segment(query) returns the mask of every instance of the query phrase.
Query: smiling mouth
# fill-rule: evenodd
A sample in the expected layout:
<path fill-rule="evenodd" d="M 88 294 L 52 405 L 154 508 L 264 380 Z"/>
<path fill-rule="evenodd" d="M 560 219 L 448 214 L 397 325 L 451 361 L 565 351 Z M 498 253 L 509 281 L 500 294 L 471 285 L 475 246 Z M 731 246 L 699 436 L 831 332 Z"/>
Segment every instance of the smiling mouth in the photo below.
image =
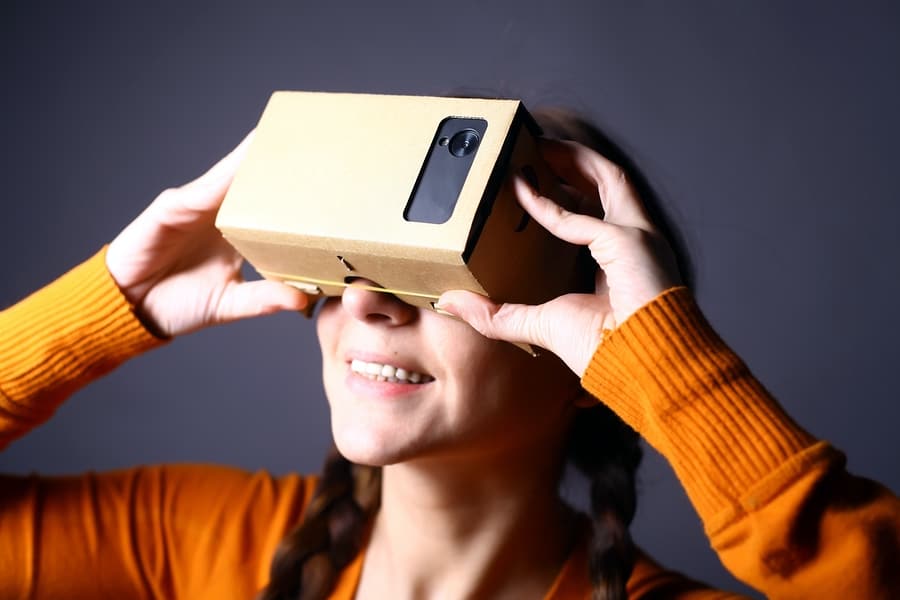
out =
<path fill-rule="evenodd" d="M 424 384 L 435 380 L 429 375 L 407 370 L 393 365 L 374 362 L 369 362 L 357 359 L 353 359 L 350 365 L 350 370 L 359 375 L 374 381 L 410 384 Z"/>

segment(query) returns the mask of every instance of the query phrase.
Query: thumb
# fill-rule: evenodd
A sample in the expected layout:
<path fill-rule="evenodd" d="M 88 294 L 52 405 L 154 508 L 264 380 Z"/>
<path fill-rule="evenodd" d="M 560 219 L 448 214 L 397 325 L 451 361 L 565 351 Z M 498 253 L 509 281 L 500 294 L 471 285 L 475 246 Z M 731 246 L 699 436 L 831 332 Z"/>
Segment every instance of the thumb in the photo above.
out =
<path fill-rule="evenodd" d="M 215 212 L 219 207 L 232 181 L 237 170 L 244 158 L 255 133 L 254 129 L 229 153 L 198 178 L 180 187 L 180 200 L 186 208 L 199 212 Z"/>
<path fill-rule="evenodd" d="M 279 282 L 266 280 L 259 280 L 249 282 L 233 283 L 226 288 L 218 304 L 215 317 L 216 322 L 222 323 L 252 317 L 271 314 L 282 311 L 301 311 L 309 305 L 310 299 L 306 294 L 297 289 Z"/>
<path fill-rule="evenodd" d="M 484 296 L 468 291 L 455 290 L 443 293 L 434 307 L 447 312 L 463 320 L 485 337 L 520 344 L 529 344 L 549 349 L 548 338 L 541 325 L 540 311 L 543 307 L 508 303 L 498 304 Z"/>

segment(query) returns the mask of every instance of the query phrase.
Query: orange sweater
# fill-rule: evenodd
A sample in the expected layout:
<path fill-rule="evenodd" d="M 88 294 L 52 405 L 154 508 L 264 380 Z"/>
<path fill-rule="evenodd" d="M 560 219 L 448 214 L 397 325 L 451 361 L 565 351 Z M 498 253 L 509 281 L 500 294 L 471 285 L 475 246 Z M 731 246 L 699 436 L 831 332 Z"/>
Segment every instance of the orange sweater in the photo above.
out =
<path fill-rule="evenodd" d="M 842 455 L 825 442 L 818 442 L 794 423 L 709 327 L 686 290 L 675 288 L 644 307 L 603 342 L 583 378 L 585 388 L 604 401 L 668 458 L 702 519 L 712 544 L 727 567 L 738 577 L 773 598 L 899 598 L 900 501 L 880 485 L 845 473 Z M 314 480 L 294 475 L 279 478 L 213 466 L 159 466 L 69 477 L 0 477 L 0 598 L 251 598 L 266 581 L 270 559 L 279 540 L 298 522 L 314 488 Z M 47 287 L 0 314 L 0 449 L 48 418 L 70 393 L 134 356 L 161 343 L 142 327 L 108 274 L 102 252 Z M 628 585 L 630 597 L 703 598 L 724 597 L 641 558 Z M 583 545 L 575 549 L 545 599 L 589 598 Z M 352 599 L 363 559 L 362 554 L 342 575 L 332 598 Z"/>

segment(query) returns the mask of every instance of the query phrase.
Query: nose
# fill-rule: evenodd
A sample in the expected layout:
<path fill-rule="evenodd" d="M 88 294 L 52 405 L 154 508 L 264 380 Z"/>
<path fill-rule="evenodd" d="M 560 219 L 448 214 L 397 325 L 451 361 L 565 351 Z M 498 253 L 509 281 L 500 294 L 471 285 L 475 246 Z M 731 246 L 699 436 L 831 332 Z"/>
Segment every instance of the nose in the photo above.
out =
<path fill-rule="evenodd" d="M 390 326 L 399 326 L 412 322 L 417 318 L 418 312 L 417 308 L 400 300 L 389 293 L 374 291 L 361 286 L 378 287 L 368 280 L 361 280 L 346 287 L 341 298 L 342 307 L 354 318 L 368 324 L 378 324 Z"/>

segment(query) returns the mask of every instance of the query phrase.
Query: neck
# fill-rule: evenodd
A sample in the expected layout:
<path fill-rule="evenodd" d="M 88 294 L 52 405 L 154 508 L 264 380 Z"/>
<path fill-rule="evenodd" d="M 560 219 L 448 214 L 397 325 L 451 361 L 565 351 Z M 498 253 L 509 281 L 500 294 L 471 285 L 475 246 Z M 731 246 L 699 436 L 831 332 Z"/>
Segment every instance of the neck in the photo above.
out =
<path fill-rule="evenodd" d="M 574 517 L 558 496 L 559 469 L 562 462 L 560 447 L 549 452 L 546 445 L 537 444 L 532 450 L 499 453 L 479 457 L 477 461 L 454 458 L 422 460 L 384 468 L 382 488 L 382 508 L 376 519 L 366 559 L 359 597 L 366 598 L 365 589 L 388 591 L 393 598 L 462 597 L 520 598 L 543 597 L 565 560 L 573 540 Z"/>

